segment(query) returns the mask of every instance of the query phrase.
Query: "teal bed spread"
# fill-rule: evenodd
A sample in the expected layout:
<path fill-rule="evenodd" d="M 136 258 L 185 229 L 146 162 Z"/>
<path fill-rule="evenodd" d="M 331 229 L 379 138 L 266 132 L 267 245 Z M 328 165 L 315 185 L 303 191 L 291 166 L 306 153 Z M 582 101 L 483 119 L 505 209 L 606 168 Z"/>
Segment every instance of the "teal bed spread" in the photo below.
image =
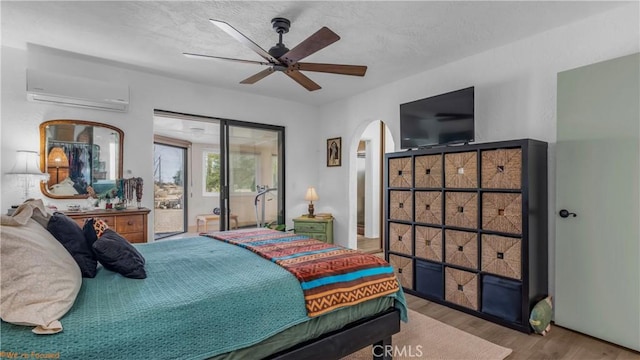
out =
<path fill-rule="evenodd" d="M 204 359 L 257 344 L 290 327 L 308 321 L 303 294 L 298 280 L 286 270 L 245 249 L 205 237 L 191 238 L 136 245 L 146 259 L 147 280 L 129 279 L 102 268 L 94 279 L 85 278 L 73 308 L 62 318 L 63 332 L 53 335 L 34 335 L 30 327 L 18 326 L 2 322 L 0 336 L 1 351 L 17 353 L 59 354 L 59 359 Z M 400 292 L 399 298 L 403 304 L 405 299 Z"/>

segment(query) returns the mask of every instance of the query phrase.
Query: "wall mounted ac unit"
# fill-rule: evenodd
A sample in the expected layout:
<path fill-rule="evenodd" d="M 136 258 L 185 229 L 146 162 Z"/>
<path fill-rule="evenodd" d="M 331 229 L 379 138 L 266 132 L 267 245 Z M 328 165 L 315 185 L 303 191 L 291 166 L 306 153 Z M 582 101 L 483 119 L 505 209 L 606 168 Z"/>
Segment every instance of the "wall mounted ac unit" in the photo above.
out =
<path fill-rule="evenodd" d="M 129 87 L 125 85 L 121 85 L 85 78 L 75 77 L 53 73 L 44 72 L 39 70 L 27 69 L 27 98 L 29 101 L 87 108 L 112 111 L 127 112 L 129 104 Z"/>

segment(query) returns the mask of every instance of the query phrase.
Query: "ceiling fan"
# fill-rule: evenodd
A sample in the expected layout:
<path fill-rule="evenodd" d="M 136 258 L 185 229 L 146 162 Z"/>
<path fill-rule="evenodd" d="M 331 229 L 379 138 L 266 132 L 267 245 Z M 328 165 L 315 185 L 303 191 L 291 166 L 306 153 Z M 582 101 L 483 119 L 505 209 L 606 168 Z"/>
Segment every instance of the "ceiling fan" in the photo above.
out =
<path fill-rule="evenodd" d="M 217 59 L 268 66 L 269 67 L 241 81 L 240 84 L 252 84 L 279 70 L 310 91 L 319 90 L 321 87 L 299 71 L 320 72 L 356 76 L 364 76 L 367 69 L 367 66 L 298 62 L 304 58 L 316 52 L 337 41 L 341 38 L 327 27 L 323 27 L 289 51 L 282 41 L 283 34 L 289 31 L 291 23 L 287 18 L 277 17 L 271 20 L 273 28 L 279 35 L 279 40 L 277 44 L 266 51 L 240 32 L 224 21 L 209 19 L 212 23 L 265 59 L 267 62 L 222 57 L 189 53 L 182 53 L 188 57 Z"/>

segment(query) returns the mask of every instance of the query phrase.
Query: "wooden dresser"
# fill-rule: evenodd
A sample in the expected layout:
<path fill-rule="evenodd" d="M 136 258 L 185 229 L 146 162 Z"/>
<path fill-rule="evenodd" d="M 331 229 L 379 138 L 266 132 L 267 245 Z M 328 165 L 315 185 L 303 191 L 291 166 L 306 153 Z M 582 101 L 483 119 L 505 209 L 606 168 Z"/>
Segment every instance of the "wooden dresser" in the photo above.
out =
<path fill-rule="evenodd" d="M 77 212 L 63 212 L 82 227 L 86 218 L 99 218 L 105 221 L 109 227 L 121 235 L 132 243 L 147 243 L 147 216 L 150 210 L 145 208 L 140 209 L 108 210 L 103 209 Z"/>

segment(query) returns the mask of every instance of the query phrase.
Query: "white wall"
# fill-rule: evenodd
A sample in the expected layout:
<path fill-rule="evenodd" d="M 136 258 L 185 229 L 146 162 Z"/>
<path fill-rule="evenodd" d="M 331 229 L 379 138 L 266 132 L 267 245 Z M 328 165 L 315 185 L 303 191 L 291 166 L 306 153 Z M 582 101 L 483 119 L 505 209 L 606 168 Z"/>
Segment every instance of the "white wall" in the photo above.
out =
<path fill-rule="evenodd" d="M 286 163 L 292 165 L 286 168 L 286 204 L 287 223 L 292 226 L 292 218 L 306 212 L 306 203 L 303 198 L 307 187 L 316 182 L 319 167 L 324 164 L 323 151 L 299 151 L 309 148 L 308 144 L 321 141 L 316 137 L 319 127 L 317 108 L 287 101 L 218 89 L 112 65 L 95 59 L 74 57 L 56 52 L 31 51 L 2 47 L 1 62 L 2 107 L 1 112 L 1 159 L 0 170 L 3 175 L 10 170 L 13 165 L 16 150 L 21 149 L 39 151 L 39 136 L 38 127 L 41 122 L 53 119 L 82 119 L 106 123 L 119 127 L 125 132 L 124 143 L 124 168 L 126 177 L 137 176 L 144 178 L 145 188 L 142 205 L 153 208 L 153 109 L 159 109 L 208 116 L 286 126 Z M 26 72 L 28 68 L 122 83 L 130 85 L 131 99 L 130 111 L 121 113 L 33 103 L 26 100 Z M 4 210 L 19 200 L 19 196 L 3 176 L 0 204 Z M 55 204 L 64 210 L 68 204 L 78 201 L 56 201 L 44 197 L 46 203 Z M 153 234 L 152 228 L 153 212 L 149 221 L 149 234 Z"/>
<path fill-rule="evenodd" d="M 556 137 L 556 77 L 558 72 L 639 51 L 639 10 L 636 2 L 608 12 L 457 61 L 418 75 L 403 79 L 348 99 L 321 108 L 321 121 L 324 125 L 319 134 L 325 138 L 342 136 L 344 150 L 351 154 L 356 152 L 358 136 L 372 120 L 381 119 L 389 127 L 395 143 L 399 145 L 399 104 L 469 86 L 475 86 L 476 106 L 476 142 L 483 142 L 525 138 L 533 138 L 549 142 L 549 235 L 550 293 L 554 288 L 553 250 L 555 243 L 555 177 L 554 144 Z M 355 191 L 355 163 L 352 157 L 344 157 L 342 167 L 320 168 L 319 180 L 322 187 L 334 189 L 325 195 L 321 206 L 330 209 L 336 219 L 334 227 L 336 243 L 356 248 L 356 213 L 355 202 L 346 202 Z"/>

